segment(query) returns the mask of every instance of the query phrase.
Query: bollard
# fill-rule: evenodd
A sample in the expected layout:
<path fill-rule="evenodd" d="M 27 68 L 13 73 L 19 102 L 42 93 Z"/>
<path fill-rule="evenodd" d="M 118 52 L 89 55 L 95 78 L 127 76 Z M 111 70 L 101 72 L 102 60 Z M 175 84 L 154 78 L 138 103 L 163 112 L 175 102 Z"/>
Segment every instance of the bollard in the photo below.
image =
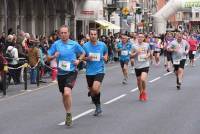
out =
<path fill-rule="evenodd" d="M 25 67 L 24 70 L 24 89 L 27 90 L 27 67 Z"/>
<path fill-rule="evenodd" d="M 37 83 L 37 87 L 39 87 L 40 74 L 39 66 L 37 66 L 37 78 L 36 79 Z"/>
<path fill-rule="evenodd" d="M 3 94 L 5 97 L 6 93 L 7 81 L 6 72 L 4 70 L 2 74 L 2 78 L 3 90 Z"/>

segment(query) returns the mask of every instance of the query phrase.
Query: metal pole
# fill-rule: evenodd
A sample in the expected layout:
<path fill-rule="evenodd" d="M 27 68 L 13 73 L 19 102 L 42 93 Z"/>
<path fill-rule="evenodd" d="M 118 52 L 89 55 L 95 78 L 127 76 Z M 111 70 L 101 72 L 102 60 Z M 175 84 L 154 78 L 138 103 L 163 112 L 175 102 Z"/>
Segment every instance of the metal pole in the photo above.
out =
<path fill-rule="evenodd" d="M 7 4 L 7 0 L 4 0 L 4 10 L 5 14 L 4 19 L 5 26 L 5 30 L 6 36 L 8 33 L 8 19 L 7 21 L 8 17 L 7 19 L 8 15 Z"/>
<path fill-rule="evenodd" d="M 7 83 L 6 71 L 3 70 L 2 78 L 3 90 L 3 94 L 5 97 L 6 93 Z M 5 65 L 4 64 L 4 66 L 5 66 Z"/>
<path fill-rule="evenodd" d="M 25 67 L 24 70 L 24 89 L 27 90 L 27 67 Z"/>
<path fill-rule="evenodd" d="M 137 24 L 136 17 L 137 13 L 135 11 L 135 32 L 137 32 Z"/>
<path fill-rule="evenodd" d="M 37 87 L 39 87 L 40 74 L 39 66 L 36 67 L 37 73 L 37 78 L 36 79 L 37 83 Z"/>

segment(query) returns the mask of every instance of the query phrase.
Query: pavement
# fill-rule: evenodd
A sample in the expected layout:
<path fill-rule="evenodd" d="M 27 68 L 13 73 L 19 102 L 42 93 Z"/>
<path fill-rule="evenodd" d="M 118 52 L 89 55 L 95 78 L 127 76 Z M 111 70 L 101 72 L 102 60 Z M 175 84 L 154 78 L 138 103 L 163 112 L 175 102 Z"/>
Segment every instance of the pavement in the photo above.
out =
<path fill-rule="evenodd" d="M 173 72 L 167 73 L 163 65 L 157 66 L 152 65 L 149 74 L 147 88 L 149 99 L 147 102 L 142 102 L 138 101 L 138 92 L 135 74 L 129 74 L 128 84 L 123 86 L 122 81 L 123 79 L 119 63 L 114 63 L 108 65 L 105 77 L 101 88 L 102 96 L 101 100 L 103 111 L 103 115 L 99 117 L 92 116 L 95 106 L 91 103 L 91 99 L 87 97 L 87 92 L 88 92 L 85 75 L 83 72 L 78 75 L 77 81 L 73 91 L 73 103 L 72 107 L 73 119 L 73 125 L 71 128 L 67 128 L 63 123 L 65 116 L 64 109 L 62 103 L 61 95 L 58 90 L 58 87 L 56 83 L 48 83 L 41 85 L 38 89 L 36 85 L 30 85 L 29 91 L 14 92 L 10 91 L 18 89 L 9 89 L 7 96 L 0 98 L 0 134 L 65 134 L 63 133 L 72 134 L 153 134 L 199 134 L 200 130 L 199 126 L 200 122 L 199 114 L 200 108 L 199 106 L 200 102 L 199 80 L 200 68 L 200 61 L 198 58 L 195 68 L 187 65 L 185 69 L 184 79 L 181 90 L 176 90 L 176 79 Z"/>

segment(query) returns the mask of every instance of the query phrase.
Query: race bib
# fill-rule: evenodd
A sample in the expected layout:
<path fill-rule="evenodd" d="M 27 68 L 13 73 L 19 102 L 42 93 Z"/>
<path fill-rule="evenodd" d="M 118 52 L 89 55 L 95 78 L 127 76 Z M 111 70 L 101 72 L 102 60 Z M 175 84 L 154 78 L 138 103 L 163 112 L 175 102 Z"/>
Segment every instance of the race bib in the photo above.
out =
<path fill-rule="evenodd" d="M 180 65 L 180 60 L 174 60 L 173 63 L 175 65 Z"/>
<path fill-rule="evenodd" d="M 59 61 L 59 63 L 58 67 L 63 70 L 66 71 L 70 71 L 70 67 L 71 63 L 68 61 Z"/>
<path fill-rule="evenodd" d="M 160 51 L 160 48 L 155 48 L 155 51 Z"/>
<path fill-rule="evenodd" d="M 145 61 L 146 61 L 146 54 L 142 54 L 138 55 L 138 61 L 142 61 L 140 62 Z"/>
<path fill-rule="evenodd" d="M 89 53 L 89 56 L 92 56 L 92 61 L 100 61 L 100 53 Z"/>
<path fill-rule="evenodd" d="M 196 53 L 196 51 L 194 51 L 191 53 L 195 55 Z"/>
<path fill-rule="evenodd" d="M 121 53 L 121 55 L 126 56 L 128 55 L 128 51 L 126 50 L 122 50 Z"/>

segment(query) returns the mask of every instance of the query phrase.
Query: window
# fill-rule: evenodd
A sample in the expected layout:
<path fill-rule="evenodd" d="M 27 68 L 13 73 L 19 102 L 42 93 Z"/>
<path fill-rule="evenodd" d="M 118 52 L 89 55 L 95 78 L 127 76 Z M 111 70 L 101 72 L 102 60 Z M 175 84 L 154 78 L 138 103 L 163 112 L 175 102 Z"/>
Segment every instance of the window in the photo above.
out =
<path fill-rule="evenodd" d="M 196 12 L 196 18 L 199 18 L 199 12 Z"/>
<path fill-rule="evenodd" d="M 192 18 L 192 12 L 190 12 L 189 17 Z"/>

